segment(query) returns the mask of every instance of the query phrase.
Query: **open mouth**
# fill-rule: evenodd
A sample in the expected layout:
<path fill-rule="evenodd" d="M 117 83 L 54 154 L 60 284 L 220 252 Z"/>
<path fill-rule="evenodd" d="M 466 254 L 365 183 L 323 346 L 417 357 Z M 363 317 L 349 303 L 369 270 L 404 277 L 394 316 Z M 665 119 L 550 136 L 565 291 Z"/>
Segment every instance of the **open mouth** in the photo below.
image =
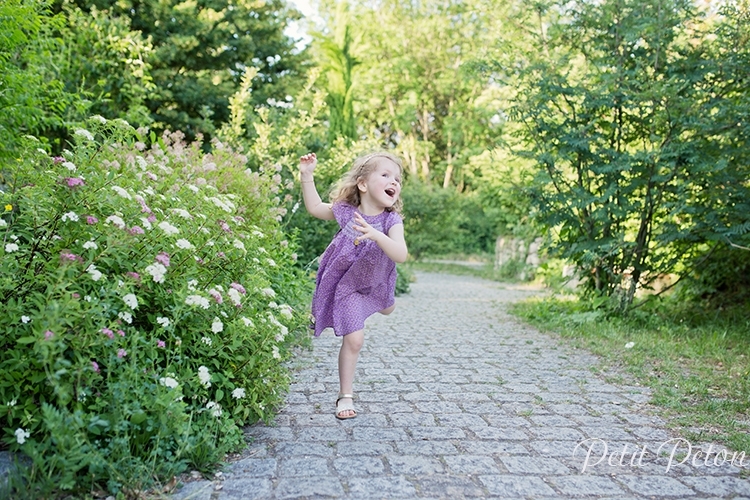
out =
<path fill-rule="evenodd" d="M 385 193 L 390 197 L 394 197 L 396 193 L 396 190 L 392 188 L 389 188 L 385 190 Z"/>

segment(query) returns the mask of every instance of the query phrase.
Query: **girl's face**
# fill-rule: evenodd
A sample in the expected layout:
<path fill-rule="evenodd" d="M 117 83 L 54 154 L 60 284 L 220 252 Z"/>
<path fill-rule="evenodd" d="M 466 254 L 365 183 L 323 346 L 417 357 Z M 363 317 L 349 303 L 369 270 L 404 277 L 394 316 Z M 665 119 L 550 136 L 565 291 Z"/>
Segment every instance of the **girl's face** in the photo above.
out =
<path fill-rule="evenodd" d="M 365 179 L 360 181 L 358 184 L 362 198 L 366 196 L 376 204 L 382 208 L 389 208 L 393 206 L 399 198 L 401 190 L 401 171 L 398 165 L 385 158 L 380 158 L 374 169 Z"/>

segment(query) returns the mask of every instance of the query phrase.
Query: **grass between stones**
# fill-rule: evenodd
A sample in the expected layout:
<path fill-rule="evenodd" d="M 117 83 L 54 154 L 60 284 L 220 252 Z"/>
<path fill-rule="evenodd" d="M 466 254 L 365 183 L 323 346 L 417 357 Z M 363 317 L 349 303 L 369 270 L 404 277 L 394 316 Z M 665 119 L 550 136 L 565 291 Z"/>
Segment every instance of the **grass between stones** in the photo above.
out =
<path fill-rule="evenodd" d="M 553 333 L 573 346 L 587 349 L 601 358 L 601 364 L 595 370 L 610 375 L 613 371 L 628 375 L 632 382 L 651 388 L 653 392 L 651 403 L 660 409 L 671 427 L 692 443 L 715 442 L 750 456 L 750 304 L 728 308 L 708 308 L 695 303 L 683 302 L 668 298 L 654 301 L 623 316 L 612 316 L 601 310 L 592 310 L 591 304 L 572 295 L 546 295 L 510 305 L 509 312 L 543 331 Z M 410 269 L 423 271 L 470 275 L 490 279 L 498 279 L 488 267 L 481 268 L 452 264 L 412 263 Z"/>

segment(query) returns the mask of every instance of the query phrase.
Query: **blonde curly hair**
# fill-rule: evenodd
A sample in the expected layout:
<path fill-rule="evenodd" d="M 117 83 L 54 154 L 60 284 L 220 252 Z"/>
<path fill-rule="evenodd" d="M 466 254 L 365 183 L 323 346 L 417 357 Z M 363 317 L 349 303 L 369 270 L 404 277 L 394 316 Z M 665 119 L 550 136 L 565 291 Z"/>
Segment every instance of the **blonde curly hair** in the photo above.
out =
<path fill-rule="evenodd" d="M 332 203 L 339 202 L 345 202 L 353 206 L 357 207 L 361 204 L 360 192 L 358 187 L 358 183 L 374 171 L 380 160 L 386 159 L 392 162 L 398 166 L 400 175 L 403 175 L 403 166 L 400 158 L 392 153 L 383 151 L 379 151 L 363 155 L 355 159 L 350 170 L 338 183 L 332 191 L 330 199 Z M 387 211 L 400 213 L 403 206 L 400 196 L 396 201 L 393 206 L 385 209 Z"/>

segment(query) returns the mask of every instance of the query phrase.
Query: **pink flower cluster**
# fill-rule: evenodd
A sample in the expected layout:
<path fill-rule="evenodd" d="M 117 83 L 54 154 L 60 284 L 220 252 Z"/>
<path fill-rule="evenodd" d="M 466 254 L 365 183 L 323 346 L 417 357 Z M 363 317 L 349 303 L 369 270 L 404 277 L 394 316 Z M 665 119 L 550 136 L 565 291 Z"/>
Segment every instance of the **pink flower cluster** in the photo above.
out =
<path fill-rule="evenodd" d="M 64 263 L 69 262 L 83 262 L 82 258 L 72 253 L 66 251 L 62 251 L 60 254 L 61 261 Z"/>
<path fill-rule="evenodd" d="M 246 294 L 246 290 L 241 284 L 234 282 L 230 284 L 230 287 L 236 290 L 242 294 Z"/>
<path fill-rule="evenodd" d="M 160 252 L 155 258 L 156 261 L 160 263 L 166 267 L 170 267 L 170 257 L 168 253 L 164 252 Z"/>
<path fill-rule="evenodd" d="M 74 177 L 69 177 L 64 179 L 65 182 L 69 188 L 75 188 L 80 186 L 84 186 L 85 184 L 84 180 L 82 178 Z"/>

